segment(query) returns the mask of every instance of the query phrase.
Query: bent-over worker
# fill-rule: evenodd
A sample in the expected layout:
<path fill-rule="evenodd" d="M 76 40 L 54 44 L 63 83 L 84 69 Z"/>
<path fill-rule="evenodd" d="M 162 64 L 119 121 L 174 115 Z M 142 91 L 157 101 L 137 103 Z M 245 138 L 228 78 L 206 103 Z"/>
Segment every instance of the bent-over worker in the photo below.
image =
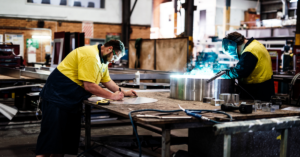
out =
<path fill-rule="evenodd" d="M 226 71 L 227 76 L 233 79 L 239 79 L 239 82 L 241 85 L 249 94 L 245 93 L 242 89 L 242 98 L 252 98 L 248 95 L 250 94 L 257 100 L 266 101 L 270 101 L 271 96 L 275 94 L 274 89 L 273 72 L 272 67 L 271 58 L 266 48 L 259 42 L 253 38 L 247 40 L 244 36 L 237 32 L 234 32 L 229 34 L 223 39 L 222 44 L 223 52 L 229 55 L 234 58 L 239 60 L 236 66 L 237 67 L 233 67 Z"/>
<path fill-rule="evenodd" d="M 132 90 L 124 91 L 123 90 L 119 91 L 119 88 L 109 76 L 108 65 L 107 63 L 118 60 L 125 54 L 125 48 L 122 42 L 118 40 L 111 40 L 103 45 L 84 46 L 76 49 L 70 52 L 51 74 L 48 78 L 46 83 L 40 94 L 42 100 L 41 105 L 42 114 L 41 131 L 38 138 L 36 152 L 37 157 L 52 156 L 63 156 L 66 154 L 77 155 L 80 136 L 81 125 L 82 101 L 93 95 L 114 100 L 120 100 L 125 96 L 132 96 L 136 95 L 136 92 Z M 99 85 L 100 82 L 112 92 L 102 89 Z"/>

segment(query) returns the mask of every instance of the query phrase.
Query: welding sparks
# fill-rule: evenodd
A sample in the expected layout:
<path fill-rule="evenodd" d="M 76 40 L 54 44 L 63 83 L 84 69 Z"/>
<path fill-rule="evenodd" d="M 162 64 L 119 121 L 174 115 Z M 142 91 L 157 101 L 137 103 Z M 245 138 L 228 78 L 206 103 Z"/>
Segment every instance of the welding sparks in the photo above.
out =
<path fill-rule="evenodd" d="M 213 52 L 202 52 L 198 54 L 195 61 L 191 61 L 187 66 L 187 72 L 183 75 L 173 75 L 170 77 L 183 78 L 201 78 L 208 79 L 213 77 L 219 72 L 222 70 L 228 69 L 229 68 L 229 64 L 221 63 L 219 61 L 217 53 Z M 229 79 L 224 74 L 221 78 L 225 79 Z"/>

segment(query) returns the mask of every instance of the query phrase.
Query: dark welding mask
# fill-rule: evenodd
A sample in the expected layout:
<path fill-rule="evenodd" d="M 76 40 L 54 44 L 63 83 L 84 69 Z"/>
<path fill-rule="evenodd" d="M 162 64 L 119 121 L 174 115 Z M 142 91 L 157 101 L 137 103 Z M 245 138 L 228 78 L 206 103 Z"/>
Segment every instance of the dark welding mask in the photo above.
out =
<path fill-rule="evenodd" d="M 234 41 L 230 40 L 226 38 L 223 38 L 222 43 L 222 47 L 223 53 L 224 53 L 235 59 L 239 60 L 239 59 L 237 51 L 237 42 L 242 39 L 242 36 L 238 38 Z"/>

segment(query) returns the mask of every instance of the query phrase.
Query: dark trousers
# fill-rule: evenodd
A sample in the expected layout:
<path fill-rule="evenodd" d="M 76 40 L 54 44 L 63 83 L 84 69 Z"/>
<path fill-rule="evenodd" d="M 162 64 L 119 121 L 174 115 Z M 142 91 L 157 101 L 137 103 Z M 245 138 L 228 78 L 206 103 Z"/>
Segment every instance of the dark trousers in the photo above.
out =
<path fill-rule="evenodd" d="M 42 113 L 42 117 L 40 133 L 38 137 L 36 149 L 36 155 L 47 154 L 66 154 L 77 155 L 80 136 L 81 126 L 80 120 L 81 118 L 81 109 L 76 113 L 71 113 L 66 110 L 59 108 L 57 104 L 47 101 L 42 101 L 41 106 Z"/>

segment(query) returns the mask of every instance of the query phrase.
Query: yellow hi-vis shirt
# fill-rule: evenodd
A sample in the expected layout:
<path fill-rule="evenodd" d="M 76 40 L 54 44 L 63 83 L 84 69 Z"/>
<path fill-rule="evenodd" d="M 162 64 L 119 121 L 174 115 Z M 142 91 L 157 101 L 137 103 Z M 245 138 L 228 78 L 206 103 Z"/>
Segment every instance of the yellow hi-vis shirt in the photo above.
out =
<path fill-rule="evenodd" d="M 101 63 L 99 55 L 98 47 L 97 46 L 99 45 L 95 45 L 91 46 L 86 46 L 80 47 L 74 50 L 67 55 L 62 62 L 58 65 L 57 69 L 63 74 L 77 84 L 82 87 L 83 87 L 83 81 L 90 82 L 98 84 L 101 82 L 109 82 L 111 79 L 109 75 L 108 66 L 107 64 Z"/>
<path fill-rule="evenodd" d="M 250 84 L 255 84 L 264 82 L 271 79 L 273 74 L 271 58 L 266 48 L 260 43 L 256 40 L 253 40 L 244 50 L 242 53 L 242 54 L 245 52 L 251 52 L 258 60 L 254 70 L 252 72 L 247 78 L 243 78 L 242 81 L 243 83 Z"/>

